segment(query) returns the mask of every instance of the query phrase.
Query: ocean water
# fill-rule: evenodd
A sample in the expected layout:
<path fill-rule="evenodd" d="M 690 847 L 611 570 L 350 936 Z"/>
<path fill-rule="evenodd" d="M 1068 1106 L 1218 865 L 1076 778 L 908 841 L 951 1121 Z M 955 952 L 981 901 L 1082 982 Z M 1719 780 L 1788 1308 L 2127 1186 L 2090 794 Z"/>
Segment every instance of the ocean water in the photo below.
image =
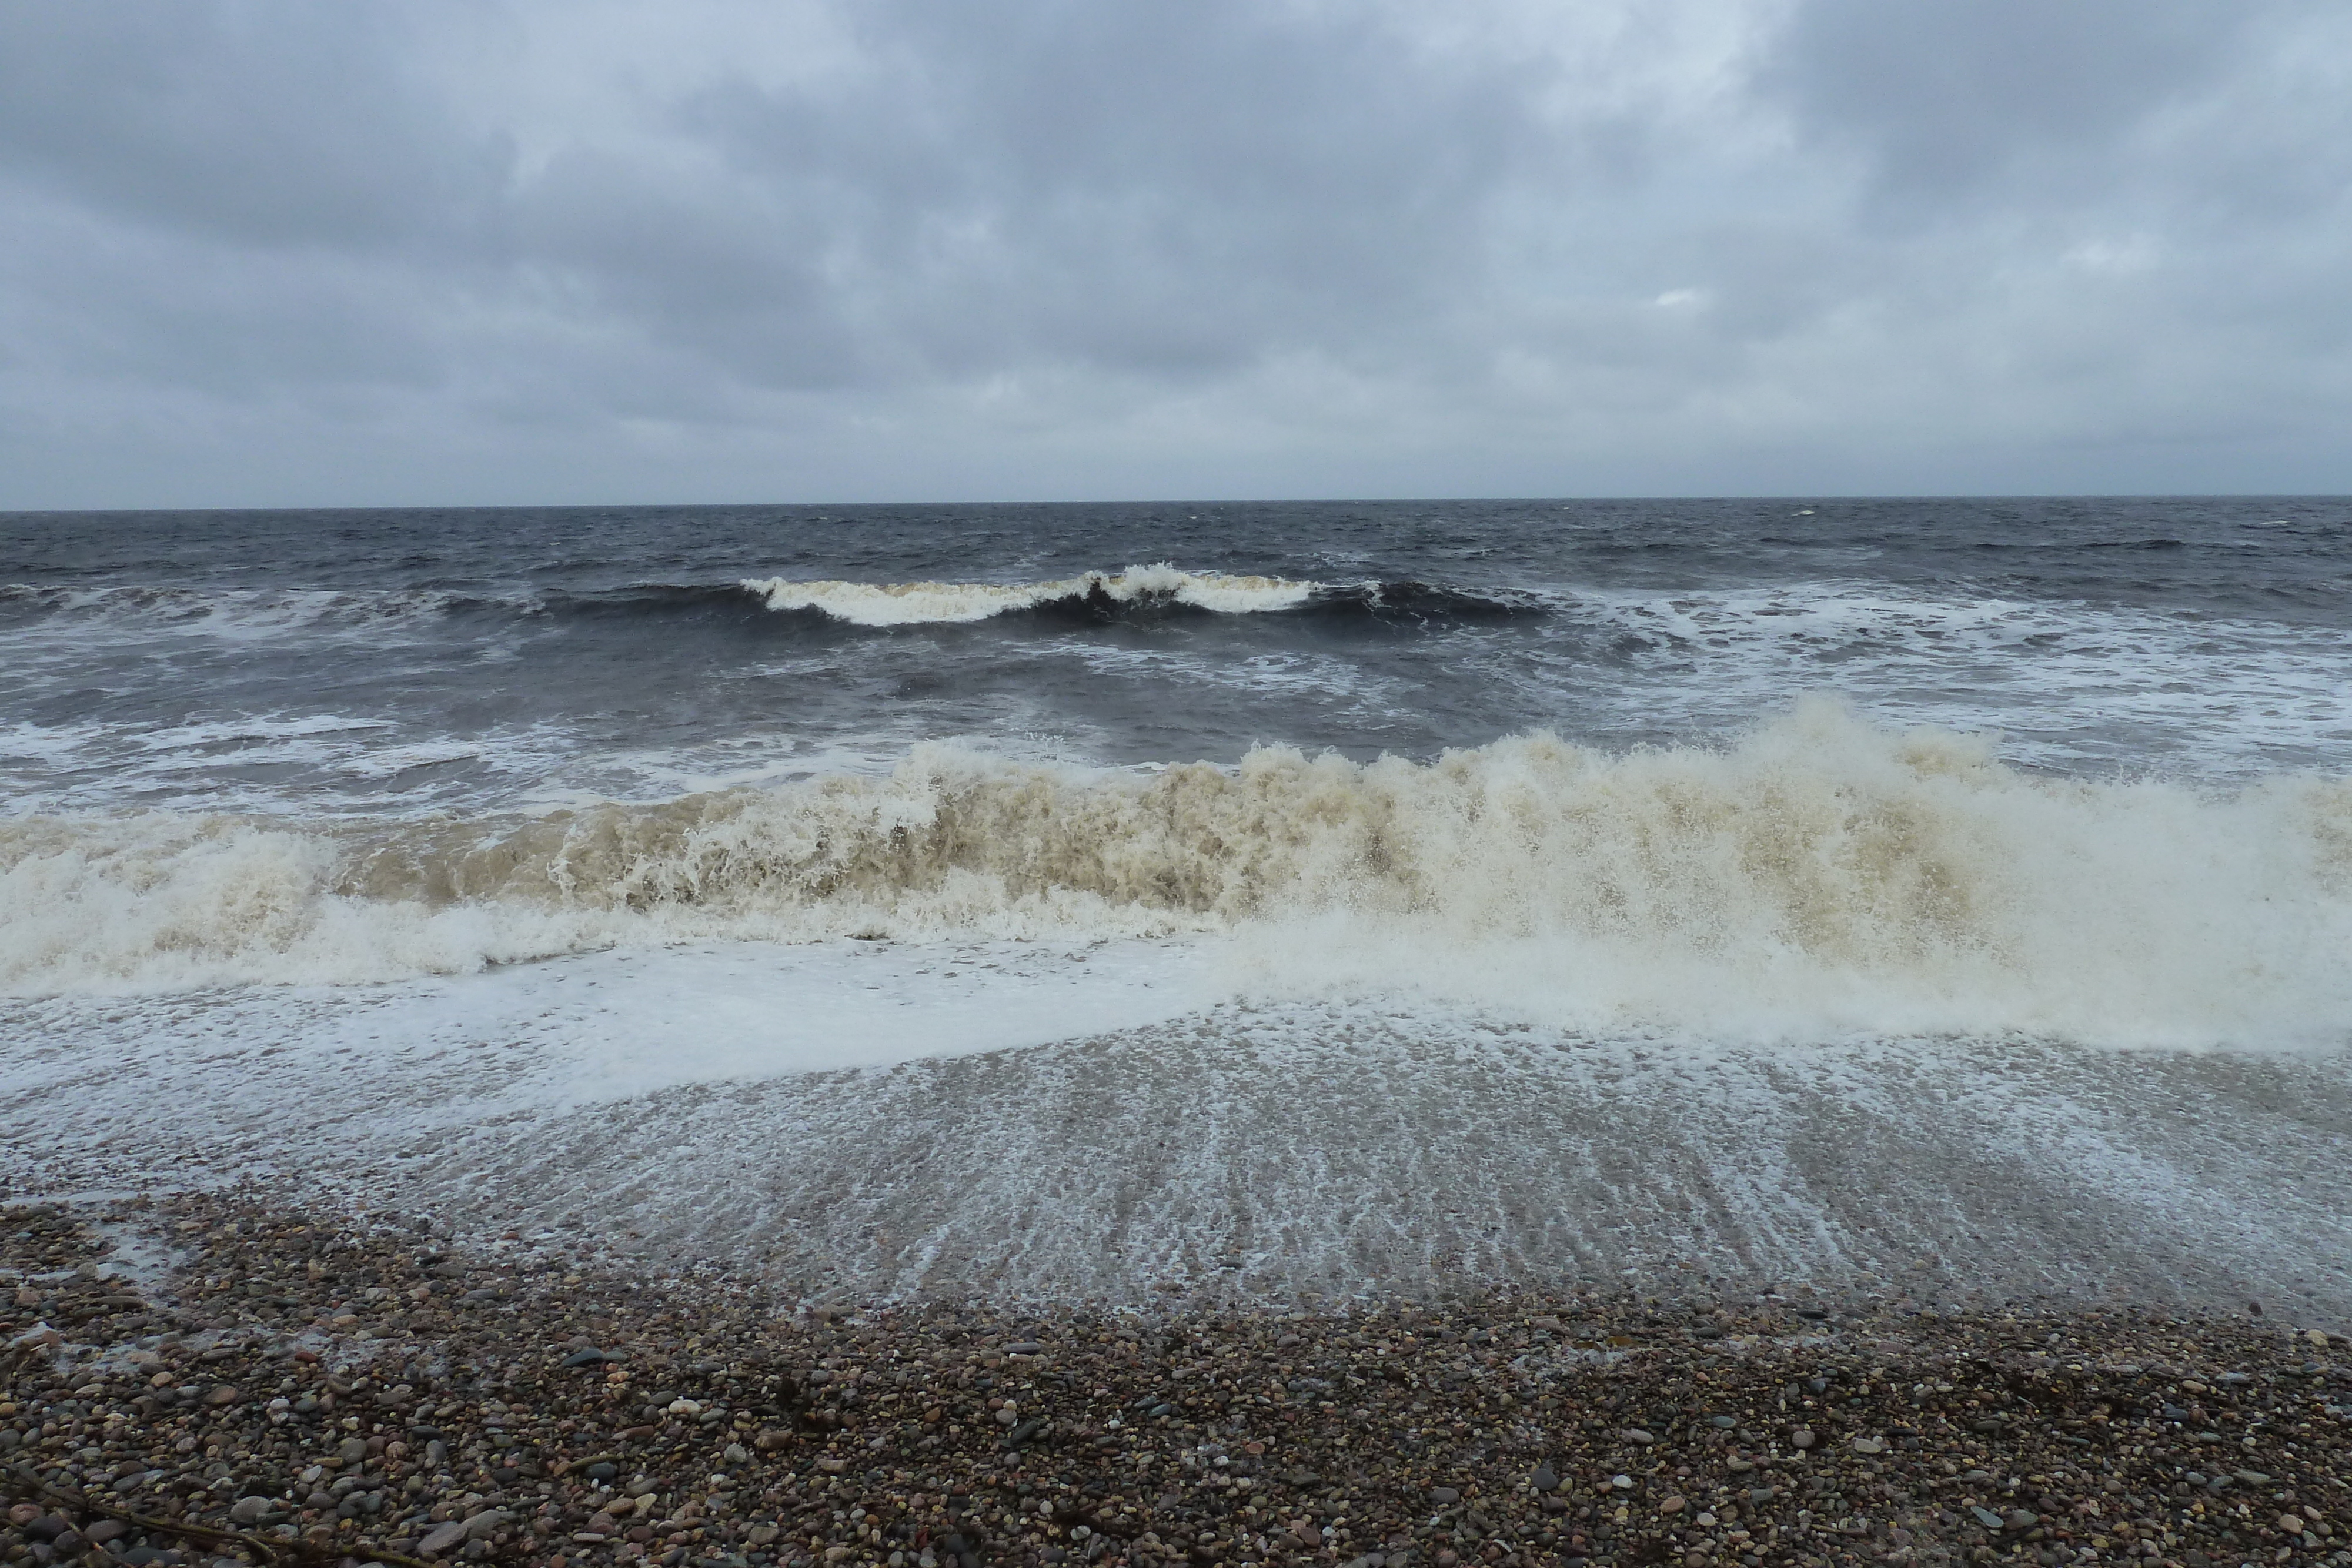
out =
<path fill-rule="evenodd" d="M 0 1077 L 18 1189 L 276 1176 L 482 1223 L 752 1259 L 810 1290 L 1376 1290 L 1572 1270 L 1875 1281 L 1973 1246 L 2002 1289 L 2243 1291 L 2347 1306 L 2345 1137 L 2352 1124 L 2352 501 L 2248 499 L 1529 502 L 7 515 L 0 522 Z M 1844 1212 L 1858 1182 L 1886 1197 L 1875 1222 Z"/>

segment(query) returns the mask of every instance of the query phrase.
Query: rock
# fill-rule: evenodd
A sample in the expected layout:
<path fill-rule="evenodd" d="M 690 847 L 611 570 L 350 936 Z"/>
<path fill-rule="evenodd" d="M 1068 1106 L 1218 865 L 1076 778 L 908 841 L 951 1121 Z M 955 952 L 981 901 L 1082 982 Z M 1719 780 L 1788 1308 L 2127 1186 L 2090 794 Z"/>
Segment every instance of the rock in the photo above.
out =
<path fill-rule="evenodd" d="M 560 1364 L 566 1369 L 602 1365 L 608 1361 L 620 1359 L 600 1349 L 590 1348 L 578 1351 L 563 1359 Z"/>
<path fill-rule="evenodd" d="M 1003 1347 L 1003 1354 L 1009 1355 L 1018 1355 L 1034 1356 L 1041 1354 L 1043 1347 L 1040 1343 L 1025 1341 L 1008 1344 Z"/>
<path fill-rule="evenodd" d="M 1539 1466 L 1530 1476 L 1530 1483 L 1538 1492 L 1547 1493 L 1553 1491 L 1559 1484 L 1559 1477 L 1548 1466 Z"/>
<path fill-rule="evenodd" d="M 251 1525 L 258 1522 L 271 1511 L 269 1499 L 258 1497 L 245 1497 L 237 1500 L 229 1511 L 230 1520 L 241 1525 Z"/>
<path fill-rule="evenodd" d="M 1792 1434 L 1790 1441 L 1793 1447 L 1801 1450 L 1807 1450 L 1813 1447 L 1817 1439 L 1814 1432 L 1810 1429 L 1801 1428 Z"/>
<path fill-rule="evenodd" d="M 1708 1418 L 1711 1426 L 1721 1430 L 1731 1430 L 1738 1425 L 1735 1418 L 1727 1416 L 1717 1415 Z"/>
<path fill-rule="evenodd" d="M 2003 1528 L 2003 1521 L 2000 1515 L 1984 1507 L 1971 1505 L 1969 1511 L 1986 1530 L 1997 1531 Z"/>
<path fill-rule="evenodd" d="M 2266 1473 L 2250 1469 L 2244 1469 L 2234 1472 L 2234 1478 L 2242 1484 L 2257 1487 L 2268 1486 L 2273 1479 Z"/>
<path fill-rule="evenodd" d="M 2306 1528 L 2305 1521 L 2300 1517 L 2292 1513 L 2283 1513 L 2278 1517 L 2277 1525 L 2280 1530 L 2293 1535 L 2300 1535 Z"/>
<path fill-rule="evenodd" d="M 1853 1441 L 1851 1446 L 1855 1452 L 1865 1455 L 1878 1455 L 1885 1452 L 1886 1445 L 1883 1440 L 1866 1437 L 1857 1437 Z"/>
<path fill-rule="evenodd" d="M 338 1447 L 338 1457 L 346 1467 L 360 1466 L 368 1457 L 368 1445 L 364 1438 L 353 1437 L 343 1440 Z"/>
<path fill-rule="evenodd" d="M 472 1516 L 464 1521 L 464 1533 L 468 1540 L 487 1541 L 499 1529 L 509 1523 L 513 1516 L 505 1511 L 499 1509 L 488 1509 Z"/>
<path fill-rule="evenodd" d="M 231 1385 L 223 1385 L 215 1387 L 205 1396 L 203 1402 L 207 1406 L 217 1408 L 237 1404 L 243 1397 L 241 1391 Z"/>
<path fill-rule="evenodd" d="M 584 1473 L 590 1480 L 601 1483 L 610 1482 L 618 1477 L 618 1467 L 608 1461 L 601 1461 L 588 1467 Z"/>
<path fill-rule="evenodd" d="M 2005 1521 L 2011 1530 L 2030 1530 L 2039 1523 L 2039 1517 L 2032 1511 L 2021 1508 L 2011 1510 Z"/>
<path fill-rule="evenodd" d="M 1428 1495 L 1431 1501 L 1440 1507 L 1449 1507 L 1460 1501 L 1461 1494 L 1458 1490 L 1449 1487 L 1436 1487 L 1431 1489 Z"/>
<path fill-rule="evenodd" d="M 1659 1505 L 1659 1511 L 1663 1514 L 1673 1514 L 1680 1512 L 1686 1505 L 1686 1500 L 1679 1495 L 1673 1495 L 1664 1500 Z"/>
<path fill-rule="evenodd" d="M 128 1533 L 130 1526 L 121 1521 L 113 1520 L 100 1520 L 88 1526 L 82 1532 L 84 1539 L 92 1545 L 101 1546 Z"/>
<path fill-rule="evenodd" d="M 453 1521 L 440 1525 L 430 1532 L 418 1543 L 417 1550 L 422 1555 L 432 1557 L 446 1553 L 467 1539 L 467 1527 L 464 1521 Z"/>

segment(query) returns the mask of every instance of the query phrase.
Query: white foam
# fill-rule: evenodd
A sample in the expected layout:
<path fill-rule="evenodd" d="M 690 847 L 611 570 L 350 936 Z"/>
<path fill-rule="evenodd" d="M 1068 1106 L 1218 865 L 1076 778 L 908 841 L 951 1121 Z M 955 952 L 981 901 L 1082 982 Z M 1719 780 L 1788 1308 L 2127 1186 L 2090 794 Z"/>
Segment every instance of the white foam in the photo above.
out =
<path fill-rule="evenodd" d="M 1616 709 L 1630 727 L 1715 732 L 1783 704 L 1791 691 L 1833 689 L 1887 720 L 1998 732 L 2011 760 L 2069 768 L 2158 768 L 2219 779 L 2247 779 L 2284 767 L 2340 767 L 2352 744 L 2352 645 L 2334 629 L 2068 602 L 1906 592 L 1864 582 L 1815 581 L 1665 595 L 1621 591 L 1559 590 L 1567 628 L 1609 625 L 1648 644 L 1628 655 L 1631 678 L 1591 688 L 1580 664 L 1565 673 L 1580 683 L 1577 701 Z"/>
<path fill-rule="evenodd" d="M 886 584 L 779 579 L 744 579 L 742 587 L 763 597 L 769 609 L 779 611 L 814 609 L 850 623 L 871 627 L 974 622 L 1059 601 L 1098 597 L 1122 604 L 1157 598 L 1227 614 L 1286 610 L 1307 601 L 1319 585 L 1264 577 L 1188 572 L 1163 563 L 1129 567 L 1120 572 L 1092 571 L 1074 578 L 1015 584 L 920 582 Z"/>
<path fill-rule="evenodd" d="M 2056 781 L 2005 768 L 1985 744 L 1947 733 L 1875 731 L 1836 706 L 1814 703 L 1728 747 L 1602 754 L 1536 735 L 1415 763 L 1256 750 L 1232 770 L 1192 764 L 1141 777 L 922 747 L 885 779 L 848 777 L 524 819 L 303 826 L 163 815 L 0 821 L 0 983 L 18 992 L 378 979 L 587 949 L 733 939 L 802 942 L 863 935 L 924 942 L 1228 936 L 1230 988 L 1266 998 L 1402 996 L 1575 1027 L 1667 1025 L 1749 1039 L 1839 1032 L 2028 1031 L 2118 1043 L 2337 1040 L 2352 1027 L 2352 787 L 2305 777 L 2211 796 L 2169 785 Z"/>

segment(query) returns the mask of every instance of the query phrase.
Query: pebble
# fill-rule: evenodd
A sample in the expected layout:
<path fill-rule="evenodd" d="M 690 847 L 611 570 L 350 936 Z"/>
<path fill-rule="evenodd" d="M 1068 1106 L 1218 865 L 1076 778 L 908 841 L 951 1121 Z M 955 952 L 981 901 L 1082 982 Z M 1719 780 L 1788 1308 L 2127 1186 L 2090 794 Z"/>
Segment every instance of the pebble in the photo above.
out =
<path fill-rule="evenodd" d="M 2117 1312 L 1844 1312 L 1826 1333 L 1773 1301 L 1706 1308 L 1722 1338 L 1700 1339 L 1688 1313 L 1594 1290 L 1317 1312 L 1125 1313 L 973 1302 L 840 1307 L 808 1315 L 718 1279 L 634 1280 L 516 1244 L 462 1254 L 408 1227 L 215 1196 L 173 1198 L 123 1223 L 190 1252 L 186 1270 L 129 1309 L 107 1306 L 119 1286 L 47 1287 L 0 1330 L 13 1343 L 42 1321 L 61 1335 L 9 1370 L 0 1441 L 51 1472 L 66 1464 L 141 1512 L 182 1497 L 194 1522 L 292 1533 L 341 1552 L 600 1568 L 1459 1568 L 1490 1563 L 1870 1562 L 1937 1550 L 2029 1563 L 2164 1540 L 2165 1561 L 2271 1562 L 2344 1526 L 2294 1511 L 2331 1507 L 2348 1458 L 2336 1403 L 2352 1396 L 2343 1355 L 2297 1332 Z M 1 1299 L 103 1254 L 104 1240 L 68 1210 L 16 1207 L 0 1218 Z M 193 1543 L 30 1503 L 5 1515 L 0 1553 L 100 1541 L 125 1564 L 205 1559 Z M 2208 1430 L 2252 1462 L 2217 1502 L 2189 1437 Z M 484 1290 L 502 1304 L 489 1314 L 462 1305 Z"/>

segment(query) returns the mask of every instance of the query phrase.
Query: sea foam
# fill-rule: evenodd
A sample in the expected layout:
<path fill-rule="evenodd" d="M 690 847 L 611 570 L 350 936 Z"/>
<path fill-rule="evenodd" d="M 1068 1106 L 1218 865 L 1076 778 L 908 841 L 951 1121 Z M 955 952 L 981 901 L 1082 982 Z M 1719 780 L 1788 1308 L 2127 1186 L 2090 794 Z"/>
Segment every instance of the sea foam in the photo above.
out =
<path fill-rule="evenodd" d="M 742 588 L 761 597 L 772 611 L 814 610 L 844 622 L 868 627 L 973 622 L 1065 601 L 1122 605 L 1159 600 L 1225 614 L 1288 610 L 1307 601 L 1319 585 L 1260 576 L 1196 573 L 1160 564 L 1129 567 L 1121 572 L 1091 571 L 1073 578 L 1017 584 L 921 582 L 878 584 L 831 580 L 802 581 L 780 578 L 743 580 Z"/>
<path fill-rule="evenodd" d="M 1276 998 L 1401 996 L 1564 1026 L 1685 1028 L 1734 1036 L 2022 1030 L 2088 1040 L 2181 1044 L 2342 1040 L 2352 1022 L 2352 789 L 2338 780 L 2285 778 L 2223 795 L 2153 782 L 2098 784 L 2039 777 L 2002 765 L 1988 742 L 1942 732 L 1880 730 L 1824 702 L 1759 727 L 1733 746 L 1603 753 L 1534 734 L 1412 763 L 1258 748 L 1233 768 L 1185 764 L 1149 775 L 1012 762 L 951 747 L 919 747 L 888 774 L 515 818 L 325 825 L 155 814 L 0 822 L 0 984 L 19 994 L 273 982 L 353 983 L 588 949 L 719 939 L 948 941 L 1158 937 L 1214 947 L 1229 994 Z"/>

